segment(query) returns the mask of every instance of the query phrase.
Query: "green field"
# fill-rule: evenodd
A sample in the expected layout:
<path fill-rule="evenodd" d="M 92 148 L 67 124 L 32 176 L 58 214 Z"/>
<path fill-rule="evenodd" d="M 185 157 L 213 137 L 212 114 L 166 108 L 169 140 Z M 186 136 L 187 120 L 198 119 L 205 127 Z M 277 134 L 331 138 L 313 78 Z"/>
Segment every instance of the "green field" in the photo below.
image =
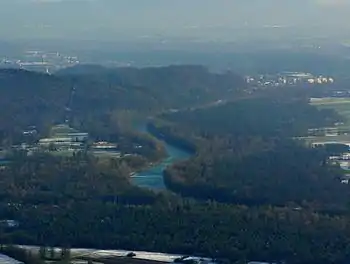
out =
<path fill-rule="evenodd" d="M 310 103 L 313 105 L 328 105 L 345 104 L 349 104 L 350 102 L 350 98 L 340 98 L 330 97 L 327 97 L 323 98 L 312 98 L 310 99 Z"/>
<path fill-rule="evenodd" d="M 334 110 L 341 115 L 344 119 L 344 125 L 340 126 L 339 128 L 343 129 L 345 128 L 350 130 L 350 98 L 311 98 L 310 103 L 310 104 L 315 106 L 320 109 L 332 109 Z"/>
<path fill-rule="evenodd" d="M 346 143 L 350 142 L 350 98 L 310 98 L 310 104 L 320 109 L 331 109 L 337 112 L 341 116 L 343 117 L 343 123 L 335 126 L 336 130 L 340 135 L 334 136 L 312 136 L 301 138 L 308 144 L 318 142 L 333 142 Z"/>

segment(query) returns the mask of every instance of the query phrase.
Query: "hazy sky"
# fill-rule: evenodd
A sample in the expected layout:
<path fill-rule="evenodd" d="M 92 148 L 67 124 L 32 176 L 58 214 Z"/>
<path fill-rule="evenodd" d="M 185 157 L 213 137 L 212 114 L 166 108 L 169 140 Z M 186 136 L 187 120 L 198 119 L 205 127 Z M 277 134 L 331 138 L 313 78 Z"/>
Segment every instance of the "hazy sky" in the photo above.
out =
<path fill-rule="evenodd" d="M 274 25 L 279 25 L 298 29 L 301 33 L 307 31 L 312 34 L 315 27 L 322 28 L 327 32 L 347 29 L 350 21 L 347 17 L 350 11 L 350 0 L 0 0 L 0 37 L 7 38 L 33 38 L 60 37 L 80 39 L 92 39 L 96 38 L 117 39 L 121 36 L 136 36 L 161 35 L 183 37 L 198 36 L 210 39 L 211 36 L 229 37 L 227 33 L 242 32 L 242 27 L 266 27 Z"/>

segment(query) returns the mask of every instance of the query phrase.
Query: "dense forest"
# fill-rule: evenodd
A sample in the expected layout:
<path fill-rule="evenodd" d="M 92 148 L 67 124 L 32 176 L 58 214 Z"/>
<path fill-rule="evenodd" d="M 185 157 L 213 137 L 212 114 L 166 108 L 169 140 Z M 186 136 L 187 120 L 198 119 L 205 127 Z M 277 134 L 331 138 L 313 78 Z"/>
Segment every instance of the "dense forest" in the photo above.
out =
<path fill-rule="evenodd" d="M 289 94 L 291 97 L 281 96 L 281 91 L 277 91 L 246 99 L 238 99 L 224 104 L 195 109 L 186 110 L 161 114 L 154 118 L 149 120 L 148 126 L 151 131 L 158 136 L 190 150 L 197 150 L 199 153 L 216 151 L 215 155 L 219 155 L 220 151 L 227 150 L 234 153 L 238 156 L 268 149 L 276 145 L 278 141 L 288 141 L 293 137 L 307 135 L 309 128 L 328 126 L 332 126 L 334 123 L 342 120 L 341 116 L 331 110 L 319 110 L 308 104 L 308 99 L 303 96 L 299 97 L 299 93 L 295 94 Z"/>
<path fill-rule="evenodd" d="M 307 264 L 316 263 L 346 263 L 350 256 L 350 241 L 348 209 L 350 194 L 347 186 L 339 183 L 340 170 L 326 162 L 327 157 L 334 149 L 309 149 L 292 137 L 306 134 L 308 128 L 331 125 L 342 118 L 328 110 L 320 111 L 308 104 L 306 92 L 297 89 L 293 92 L 285 90 L 275 90 L 252 94 L 241 78 L 232 73 L 214 74 L 199 66 L 177 66 L 143 69 L 110 69 L 94 66 L 85 66 L 64 70 L 52 76 L 18 70 L 0 70 L 0 102 L 7 110 L 0 114 L 1 137 L 3 146 L 8 145 L 28 126 L 37 125 L 40 136 L 48 132 L 50 126 L 64 119 L 72 87 L 76 90 L 71 112 L 72 127 L 90 132 L 94 139 L 118 142 L 126 150 L 136 143 L 149 147 L 137 154 L 158 159 L 156 152 L 141 153 L 157 147 L 151 139 L 134 132 L 132 121 L 137 117 L 154 116 L 149 122 L 149 128 L 152 133 L 195 153 L 192 159 L 174 165 L 165 171 L 165 181 L 171 191 L 153 192 L 130 185 L 129 176 L 132 169 L 143 166 L 143 159 L 99 159 L 82 152 L 70 157 L 55 157 L 44 154 L 24 155 L 19 150 L 11 164 L 0 168 L 0 219 L 12 219 L 19 223 L 15 228 L 0 221 L 0 244 L 24 244 L 71 247 L 114 248 L 168 252 L 211 257 L 239 263 L 254 260 Z"/>
<path fill-rule="evenodd" d="M 232 137 L 252 137 L 256 136 L 267 137 L 286 137 L 301 136 L 306 134 L 308 128 L 324 126 L 332 126 L 336 121 L 342 119 L 336 113 L 330 110 L 319 110 L 308 104 L 308 98 L 294 98 L 282 97 L 282 99 L 276 91 L 277 95 L 267 96 L 249 99 L 244 99 L 218 106 L 190 111 L 181 111 L 174 113 L 161 114 L 161 119 L 171 122 L 178 123 L 180 122 L 182 127 L 186 127 L 197 132 L 199 136 L 208 139 L 224 136 L 229 134 Z"/>
<path fill-rule="evenodd" d="M 217 201 L 249 205 L 274 205 L 283 206 L 291 204 L 319 210 L 347 210 L 349 201 L 350 189 L 340 183 L 341 173 L 339 169 L 328 164 L 327 159 L 330 149 L 310 149 L 304 146 L 302 142 L 298 142 L 291 140 L 295 136 L 305 135 L 309 127 L 329 126 L 342 118 L 331 111 L 321 111 L 309 105 L 307 100 L 295 98 L 261 97 L 262 98 L 245 99 L 219 106 L 202 109 L 163 114 L 160 118 L 154 120 L 150 125 L 154 130 L 170 140 L 186 145 L 193 144 L 197 150 L 197 155 L 191 160 L 176 164 L 165 172 L 166 185 L 172 190 L 187 196 L 203 199 L 213 199 Z"/>
<path fill-rule="evenodd" d="M 92 75 L 89 69 L 93 66 L 80 66 L 84 69 L 70 68 L 54 75 L 49 75 L 13 69 L 0 69 L 0 102 L 4 110 L 0 116 L 0 139 L 12 142 L 16 136 L 26 127 L 35 125 L 42 134 L 46 133 L 51 125 L 56 122 L 61 123 L 65 118 L 67 107 L 71 107 L 71 121 L 74 128 L 89 131 L 92 136 L 110 138 L 135 114 L 144 115 L 164 109 L 183 107 L 192 104 L 200 104 L 216 100 L 220 98 L 229 96 L 233 97 L 245 88 L 244 79 L 232 73 L 220 74 L 212 74 L 202 67 L 198 66 L 176 66 L 161 68 L 135 69 L 131 68 L 121 69 L 111 69 L 103 68 L 97 71 L 94 66 Z M 70 99 L 73 86 L 75 89 L 74 98 Z M 68 105 L 70 100 L 73 100 L 72 105 Z"/>
<path fill-rule="evenodd" d="M 31 210 L 27 208 L 22 209 L 19 215 L 30 221 L 24 223 L 23 227 L 12 234 L 12 239 L 18 242 L 26 243 L 55 244 L 89 247 L 138 249 L 163 251 L 168 252 L 180 252 L 184 254 L 196 254 L 222 258 L 228 258 L 232 261 L 256 259 L 276 261 L 282 259 L 290 263 L 315 263 L 322 262 L 343 263 L 349 256 L 349 228 L 347 219 L 343 217 L 333 218 L 308 212 L 302 212 L 273 208 L 255 208 L 233 207 L 220 204 L 201 204 L 186 202 L 177 204 L 128 207 L 112 204 L 103 204 L 96 202 L 90 205 L 86 203 L 75 203 L 68 208 L 52 210 L 41 206 Z M 25 229 L 25 234 L 20 230 Z"/>
<path fill-rule="evenodd" d="M 61 180 L 57 173 L 48 179 L 43 179 L 43 174 L 36 175 L 19 171 L 14 180 L 3 172 L 2 177 L 16 185 L 26 187 L 15 192 L 14 186 L 7 192 L 11 194 L 11 202 L 2 202 L 2 217 L 10 216 L 20 221 L 20 226 L 15 229 L 2 228 L 2 243 L 38 244 L 43 245 L 60 245 L 66 247 L 119 248 L 201 255 L 230 260 L 231 262 L 255 259 L 274 261 L 284 260 L 288 263 L 317 263 L 322 262 L 345 263 L 350 253 L 348 248 L 349 238 L 349 223 L 346 216 L 331 217 L 308 210 L 292 210 L 288 208 L 235 206 L 213 202 L 203 203 L 172 196 L 168 194 L 156 194 L 146 191 L 142 196 L 140 191 L 136 192 L 138 198 L 142 198 L 141 202 L 134 196 L 132 200 L 125 184 L 117 185 L 118 179 L 110 186 L 111 182 L 108 177 L 101 174 L 94 176 L 90 173 L 85 176 L 79 175 L 82 179 L 76 182 L 73 174 Z M 23 204 L 23 197 L 30 197 L 29 185 L 43 190 L 39 193 L 45 192 L 45 201 L 33 198 Z M 110 188 L 108 199 L 99 195 L 98 190 L 105 190 Z M 29 178 L 24 184 L 16 183 L 23 181 L 23 175 Z M 57 192 L 62 192 L 61 198 L 57 197 Z M 71 183 L 63 182 L 72 177 Z M 50 198 L 57 199 L 54 204 Z"/>
<path fill-rule="evenodd" d="M 213 199 L 221 202 L 243 204 L 251 206 L 262 205 L 271 205 L 309 208 L 314 210 L 332 212 L 347 211 L 350 199 L 350 191 L 348 186 L 340 183 L 341 173 L 339 168 L 330 166 L 324 161 L 328 158 L 324 151 L 308 149 L 290 142 L 290 144 L 279 145 L 270 150 L 253 153 L 239 158 L 235 153 L 227 153 L 218 155 L 206 153 L 181 164 L 177 164 L 167 170 L 165 176 L 167 186 L 171 189 L 184 195 L 202 199 Z"/>
<path fill-rule="evenodd" d="M 101 163 L 88 157 L 80 156 L 67 159 L 61 159 L 44 156 L 40 157 L 19 159 L 17 163 L 1 172 L 1 218 L 15 218 L 21 224 L 16 229 L 1 227 L 2 243 L 38 244 L 43 245 L 59 245 L 67 247 L 85 247 L 137 249 L 194 254 L 230 259 L 232 261 L 255 259 L 270 260 L 283 260 L 289 263 L 314 263 L 331 260 L 341 264 L 349 255 L 349 228 L 346 216 L 331 217 L 315 213 L 310 210 L 291 210 L 290 208 L 233 206 L 214 202 L 203 203 L 166 194 L 143 191 L 129 185 L 125 177 L 125 164 L 111 163 Z"/>
<path fill-rule="evenodd" d="M 103 201 L 110 201 L 114 202 L 117 199 L 119 203 L 136 204 L 146 203 L 153 194 L 138 189 L 130 185 L 128 179 L 130 172 L 130 167 L 134 167 L 133 161 L 126 159 L 101 159 L 87 155 L 83 153 L 79 153 L 71 157 L 56 157 L 44 154 L 38 154 L 28 157 L 18 154 L 11 164 L 1 170 L 0 175 L 2 188 L 0 193 L 1 201 L 10 204 L 20 204 L 24 206 L 38 205 L 55 206 L 65 205 L 76 202 L 85 202 L 90 200 Z"/>

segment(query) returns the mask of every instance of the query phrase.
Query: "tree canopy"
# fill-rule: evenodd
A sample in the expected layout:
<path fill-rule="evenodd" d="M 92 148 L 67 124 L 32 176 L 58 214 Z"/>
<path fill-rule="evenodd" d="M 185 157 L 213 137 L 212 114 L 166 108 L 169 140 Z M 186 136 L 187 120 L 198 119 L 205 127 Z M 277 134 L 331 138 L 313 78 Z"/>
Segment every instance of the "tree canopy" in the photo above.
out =
<path fill-rule="evenodd" d="M 39 129 L 39 136 L 45 135 L 53 123 L 58 122 L 65 117 L 73 85 L 75 89 L 74 102 L 70 109 L 72 127 L 90 132 L 94 139 L 116 141 L 126 151 L 136 144 L 146 146 L 137 155 L 148 157 L 148 161 L 136 159 L 99 159 L 82 152 L 70 157 L 56 157 L 40 153 L 29 157 L 17 152 L 11 164 L 0 169 L 0 219 L 14 219 L 20 224 L 15 227 L 0 224 L 0 243 L 11 243 L 71 247 L 118 248 L 167 252 L 212 257 L 240 263 L 250 260 L 257 260 L 295 264 L 334 263 L 345 264 L 350 256 L 350 234 L 348 209 L 349 187 L 339 183 L 340 169 L 327 163 L 327 156 L 340 149 L 309 149 L 292 137 L 306 134 L 309 128 L 328 126 L 342 119 L 332 111 L 320 111 L 308 104 L 303 91 L 272 90 L 249 94 L 242 78 L 232 73 L 214 74 L 199 66 L 177 66 L 143 69 L 124 68 L 118 69 L 88 66 L 80 68 L 67 69 L 53 76 L 17 70 L 0 70 L 0 101 L 7 111 L 1 111 L 0 124 L 2 145 L 10 145 L 11 141 L 21 141 L 19 136 L 26 127 L 34 125 Z M 195 153 L 192 159 L 175 164 L 165 171 L 165 181 L 170 190 L 156 193 L 130 185 L 129 176 L 131 171 L 159 158 L 158 145 L 149 136 L 135 133 L 132 122 L 136 116 L 156 115 L 148 124 L 151 133 Z"/>

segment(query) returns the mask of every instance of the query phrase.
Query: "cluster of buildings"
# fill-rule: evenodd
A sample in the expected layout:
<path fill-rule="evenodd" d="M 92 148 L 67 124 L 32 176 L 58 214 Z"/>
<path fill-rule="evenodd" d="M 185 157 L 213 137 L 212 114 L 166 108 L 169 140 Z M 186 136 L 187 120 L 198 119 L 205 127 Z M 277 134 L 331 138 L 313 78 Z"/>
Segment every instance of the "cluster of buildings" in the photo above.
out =
<path fill-rule="evenodd" d="M 89 137 L 88 133 L 83 132 L 79 132 L 65 124 L 54 126 L 51 130 L 51 135 L 47 138 L 43 138 L 38 141 L 38 146 L 43 149 L 47 148 L 52 150 L 54 148 L 59 151 L 71 151 L 82 150 Z"/>
<path fill-rule="evenodd" d="M 102 157 L 105 156 L 116 158 L 120 158 L 122 155 L 118 148 L 118 145 L 114 143 L 104 142 L 106 141 L 99 141 L 101 142 L 96 142 L 92 143 L 89 149 L 90 153 L 94 154 L 94 155 Z"/>
<path fill-rule="evenodd" d="M 83 151 L 99 157 L 120 158 L 129 154 L 122 155 L 118 147 L 118 144 L 104 141 L 96 142 L 92 142 L 89 138 L 89 133 L 77 131 L 66 124 L 60 124 L 52 127 L 49 137 L 38 139 L 40 140 L 35 140 L 31 143 L 24 143 L 17 145 L 13 145 L 11 150 L 7 149 L 0 149 L 0 168 L 5 168 L 11 161 L 11 152 L 16 151 L 22 151 L 26 152 L 26 155 L 30 156 L 36 153 L 48 153 L 59 156 L 72 156 L 77 153 Z M 29 137 L 38 135 L 36 130 L 34 127 L 23 131 L 23 135 Z"/>
<path fill-rule="evenodd" d="M 279 87 L 297 85 L 299 84 L 312 85 L 333 84 L 336 80 L 332 77 L 328 77 L 320 75 L 321 76 L 315 76 L 310 73 L 294 72 L 285 72 L 277 74 L 263 74 L 255 76 L 246 76 L 246 82 L 252 85 L 259 87 Z"/>
<path fill-rule="evenodd" d="M 345 184 L 349 184 L 350 180 L 350 153 L 343 153 L 343 154 L 336 156 L 330 156 L 329 159 L 330 162 L 335 165 L 339 165 L 342 170 L 344 170 L 345 173 L 343 174 L 341 179 L 341 183 Z"/>
<path fill-rule="evenodd" d="M 349 184 L 350 182 L 350 141 L 346 142 L 334 141 L 322 141 L 318 142 L 315 142 L 311 143 L 312 147 L 317 147 L 329 145 L 343 145 L 348 146 L 348 152 L 345 152 L 337 155 L 333 155 L 328 157 L 328 161 L 330 164 L 339 166 L 344 172 L 344 173 L 340 179 L 341 183 L 345 184 Z"/>
<path fill-rule="evenodd" d="M 308 132 L 309 136 L 305 139 L 309 142 L 310 146 L 315 148 L 318 147 L 329 146 L 334 148 L 332 152 L 340 154 L 328 156 L 328 163 L 339 166 L 344 172 L 340 180 L 344 184 L 349 184 L 350 178 L 350 145 L 349 128 L 345 126 L 340 122 L 334 124 L 334 127 L 328 127 L 309 129 Z"/>
<path fill-rule="evenodd" d="M 328 92 L 329 97 L 334 98 L 349 98 L 350 96 L 350 90 L 349 90 L 345 88 L 346 89 L 338 90 L 333 90 Z"/>
<path fill-rule="evenodd" d="M 343 135 L 347 136 L 348 135 L 348 131 L 349 129 L 345 127 L 343 127 L 344 124 L 340 122 L 338 123 L 336 123 L 334 127 L 330 127 L 316 128 L 308 129 L 308 136 L 322 136 L 329 137 L 329 138 L 338 136 Z"/>
<path fill-rule="evenodd" d="M 339 166 L 344 172 L 340 180 L 342 184 L 349 184 L 350 178 L 350 140 L 346 141 L 333 140 L 330 140 L 326 141 L 312 142 L 311 145 L 313 147 L 317 147 L 329 145 L 342 145 L 347 146 L 347 150 L 343 153 L 337 155 L 333 155 L 328 157 L 328 162 L 331 164 Z"/>
<path fill-rule="evenodd" d="M 102 156 L 107 156 L 116 158 L 120 158 L 121 154 L 118 149 L 118 145 L 116 144 L 103 141 L 101 142 L 89 142 L 89 134 L 85 132 L 80 132 L 70 127 L 66 124 L 55 125 L 51 130 L 51 134 L 50 137 L 40 139 L 37 144 L 38 149 L 44 151 L 48 151 L 60 155 L 72 155 L 75 153 L 82 151 L 87 151 L 93 155 Z"/>
<path fill-rule="evenodd" d="M 25 53 L 17 57 L 11 58 L 6 57 L 0 58 L 0 68 L 16 68 L 43 72 L 50 73 L 62 68 L 75 65 L 80 63 L 78 57 L 65 55 L 58 52 L 33 51 L 32 51 L 26 51 Z"/>

